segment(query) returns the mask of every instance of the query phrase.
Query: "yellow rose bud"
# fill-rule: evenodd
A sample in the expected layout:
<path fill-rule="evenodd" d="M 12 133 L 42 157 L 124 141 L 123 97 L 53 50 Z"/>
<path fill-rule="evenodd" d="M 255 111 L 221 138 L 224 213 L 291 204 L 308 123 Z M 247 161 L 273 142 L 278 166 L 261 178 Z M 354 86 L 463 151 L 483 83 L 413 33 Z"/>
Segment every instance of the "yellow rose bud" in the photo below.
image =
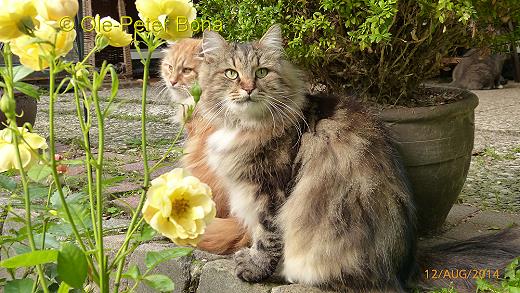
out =
<path fill-rule="evenodd" d="M 10 119 L 14 119 L 16 115 L 16 104 L 15 100 L 10 98 L 6 95 L 4 94 L 0 100 L 0 111 L 2 111 L 6 117 Z"/>
<path fill-rule="evenodd" d="M 131 43 L 132 39 L 132 35 L 123 31 L 121 24 L 117 21 L 110 17 L 105 17 L 99 20 L 99 15 L 96 15 L 96 21 L 99 25 L 96 26 L 96 33 L 107 38 L 108 40 L 108 44 L 114 47 L 123 47 L 127 46 Z"/>
<path fill-rule="evenodd" d="M 143 209 L 143 216 L 146 222 L 153 228 L 179 245 L 190 245 L 195 246 L 200 239 L 210 221 L 214 219 L 216 212 L 215 204 L 212 199 L 211 189 L 197 178 L 188 174 L 184 169 L 177 168 L 153 180 L 151 185 L 147 193 L 147 197 Z"/>
<path fill-rule="evenodd" d="M 34 31 L 35 37 L 23 36 L 14 40 L 11 44 L 11 51 L 18 56 L 22 64 L 36 71 L 42 70 L 48 67 L 48 58 L 65 56 L 72 48 L 76 35 L 76 31 L 74 30 L 68 32 L 58 29 L 50 22 L 41 21 L 38 29 Z"/>
<path fill-rule="evenodd" d="M 38 22 L 35 18 L 37 14 L 36 8 L 31 0 L 0 0 L 0 42 L 6 42 L 30 32 Z"/>
<path fill-rule="evenodd" d="M 41 16 L 46 20 L 58 21 L 64 17 L 73 17 L 77 14 L 79 7 L 78 0 L 34 0 L 38 13 Z"/>
<path fill-rule="evenodd" d="M 160 37 L 164 39 L 173 41 L 182 38 L 192 37 L 193 33 L 190 23 L 196 18 L 196 10 L 193 6 L 193 2 L 186 0 L 136 0 L 136 7 L 139 13 L 139 17 L 147 24 L 147 29 L 155 33 Z M 162 27 L 162 29 L 157 29 L 157 27 Z"/>
<path fill-rule="evenodd" d="M 31 133 L 24 127 L 18 127 L 19 132 L 21 133 L 21 137 L 18 141 L 18 145 L 22 163 L 24 169 L 38 161 L 38 157 L 36 153 L 39 149 L 46 149 L 47 145 L 45 139 L 37 134 Z M 10 128 L 6 128 L 0 131 L 0 173 L 12 169 L 20 169 L 17 159 L 13 136 L 14 134 Z"/>

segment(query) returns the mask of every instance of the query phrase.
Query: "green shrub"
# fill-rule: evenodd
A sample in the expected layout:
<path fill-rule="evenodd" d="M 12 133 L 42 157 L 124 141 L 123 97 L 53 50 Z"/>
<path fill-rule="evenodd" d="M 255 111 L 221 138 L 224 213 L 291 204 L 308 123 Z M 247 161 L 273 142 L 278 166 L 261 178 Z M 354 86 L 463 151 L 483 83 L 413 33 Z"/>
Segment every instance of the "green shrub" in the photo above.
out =
<path fill-rule="evenodd" d="M 474 45 L 477 40 L 489 40 L 489 36 L 479 39 L 474 37 L 477 30 L 488 28 L 491 22 L 501 18 L 489 12 L 482 13 L 490 17 L 479 26 L 477 8 L 486 9 L 493 0 L 440 0 L 436 1 L 418 0 L 399 1 L 395 0 L 356 0 L 350 1 L 318 0 L 314 1 L 252 0 L 237 1 L 231 0 L 207 0 L 198 5 L 198 10 L 203 18 L 223 20 L 222 34 L 229 39 L 242 41 L 260 37 L 269 26 L 275 23 L 282 24 L 288 56 L 298 64 L 312 72 L 314 81 L 327 85 L 329 89 L 339 93 L 346 89 L 354 89 L 363 96 L 377 102 L 391 104 L 407 104 L 423 81 L 437 74 L 441 59 L 456 47 Z M 509 0 L 513 6 L 516 0 Z"/>

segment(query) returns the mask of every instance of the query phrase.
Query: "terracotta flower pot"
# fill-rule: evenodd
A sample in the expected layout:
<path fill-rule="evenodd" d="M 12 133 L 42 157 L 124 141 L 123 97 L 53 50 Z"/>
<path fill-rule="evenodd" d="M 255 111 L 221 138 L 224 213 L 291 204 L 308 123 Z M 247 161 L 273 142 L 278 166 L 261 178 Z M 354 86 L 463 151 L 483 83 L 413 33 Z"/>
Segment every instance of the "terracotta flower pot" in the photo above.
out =
<path fill-rule="evenodd" d="M 450 91 L 464 97 L 460 100 L 449 104 L 427 107 L 389 109 L 383 110 L 380 116 L 397 142 L 397 148 L 402 157 L 409 178 L 416 203 L 419 233 L 424 235 L 432 233 L 442 226 L 450 210 L 461 191 L 467 175 L 471 158 L 474 141 L 474 110 L 478 104 L 478 99 L 476 95 L 468 91 L 451 88 L 433 87 L 435 91 Z"/>
<path fill-rule="evenodd" d="M 25 95 L 21 93 L 15 93 L 16 105 L 16 113 L 19 115 L 24 115 L 21 117 L 17 117 L 17 122 L 18 126 L 22 126 L 25 123 L 30 123 L 33 127 L 36 119 L 37 109 L 37 100 L 31 97 Z M 4 113 L 0 110 L 0 129 L 4 129 L 7 121 Z"/>

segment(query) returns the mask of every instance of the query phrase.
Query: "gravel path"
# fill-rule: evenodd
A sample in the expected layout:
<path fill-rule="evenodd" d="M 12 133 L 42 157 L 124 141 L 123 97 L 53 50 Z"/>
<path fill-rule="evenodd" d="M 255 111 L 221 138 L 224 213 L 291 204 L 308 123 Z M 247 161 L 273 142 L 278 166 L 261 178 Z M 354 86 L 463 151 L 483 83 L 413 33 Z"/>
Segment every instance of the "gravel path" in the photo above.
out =
<path fill-rule="evenodd" d="M 500 210 L 506 210 L 514 212 L 520 212 L 520 83 L 509 82 L 504 89 L 473 91 L 479 98 L 479 104 L 475 113 L 475 140 L 474 155 L 470 168 L 467 180 L 460 197 L 462 201 L 482 208 Z"/>

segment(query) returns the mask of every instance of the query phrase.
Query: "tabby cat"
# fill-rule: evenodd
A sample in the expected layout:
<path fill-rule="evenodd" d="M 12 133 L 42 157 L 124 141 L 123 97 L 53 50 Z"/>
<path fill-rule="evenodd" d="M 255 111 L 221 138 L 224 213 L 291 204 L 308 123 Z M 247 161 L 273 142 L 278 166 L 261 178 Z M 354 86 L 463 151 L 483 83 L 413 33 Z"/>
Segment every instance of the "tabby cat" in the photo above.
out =
<path fill-rule="evenodd" d="M 202 97 L 196 113 L 211 121 L 212 130 L 207 139 L 206 152 L 209 168 L 229 193 L 231 212 L 241 219 L 253 237 L 252 247 L 242 249 L 235 254 L 237 276 L 245 281 L 258 282 L 270 276 L 281 262 L 281 274 L 290 282 L 303 283 L 346 292 L 403 292 L 417 274 L 414 203 L 391 140 L 381 123 L 355 102 L 349 99 L 307 95 L 301 72 L 286 60 L 283 52 L 280 26 L 272 26 L 260 40 L 247 43 L 229 43 L 216 32 L 206 31 L 203 38 L 203 60 L 199 72 L 199 82 L 202 88 Z"/>
<path fill-rule="evenodd" d="M 187 122 L 185 118 L 187 106 L 193 105 L 194 101 L 189 90 L 198 77 L 198 72 L 201 61 L 201 39 L 183 39 L 168 47 L 164 52 L 164 56 L 161 63 L 161 76 L 173 102 L 179 105 L 175 119 L 179 123 L 186 122 L 187 134 L 185 149 L 186 153 L 182 160 L 183 166 L 196 176 L 209 185 L 212 189 L 217 211 L 217 218 L 207 228 L 199 245 L 200 249 L 219 254 L 229 254 L 249 245 L 250 239 L 243 226 L 238 220 L 230 215 L 227 194 L 217 178 L 206 162 L 206 139 L 213 131 L 211 123 L 195 113 Z"/>
<path fill-rule="evenodd" d="M 455 68 L 453 72 L 453 80 L 451 85 L 457 87 L 472 90 L 502 88 L 502 84 L 506 82 L 501 75 L 504 62 L 507 58 L 507 56 L 503 54 L 486 54 L 480 50 L 476 49 L 470 49 L 464 56 L 460 62 Z"/>

